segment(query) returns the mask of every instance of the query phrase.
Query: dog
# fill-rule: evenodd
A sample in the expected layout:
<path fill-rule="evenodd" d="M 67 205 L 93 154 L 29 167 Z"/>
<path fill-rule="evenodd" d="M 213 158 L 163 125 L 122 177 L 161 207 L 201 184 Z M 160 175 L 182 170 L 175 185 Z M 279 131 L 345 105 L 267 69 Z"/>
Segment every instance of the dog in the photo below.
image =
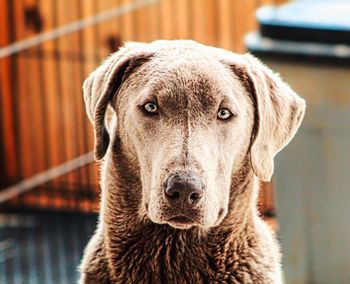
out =
<path fill-rule="evenodd" d="M 293 92 L 291 88 L 267 67 L 250 54 L 240 55 L 222 49 L 206 46 L 189 40 L 159 41 L 148 43 L 129 43 L 113 54 L 84 81 L 83 88 L 87 114 L 94 127 L 95 149 L 95 159 L 101 162 L 101 192 L 100 217 L 96 231 L 86 248 L 80 268 L 81 274 L 80 283 L 281 283 L 280 249 L 272 232 L 260 217 L 256 206 L 259 186 L 259 181 L 270 181 L 274 168 L 273 158 L 292 138 L 301 124 L 305 110 L 305 101 Z"/>

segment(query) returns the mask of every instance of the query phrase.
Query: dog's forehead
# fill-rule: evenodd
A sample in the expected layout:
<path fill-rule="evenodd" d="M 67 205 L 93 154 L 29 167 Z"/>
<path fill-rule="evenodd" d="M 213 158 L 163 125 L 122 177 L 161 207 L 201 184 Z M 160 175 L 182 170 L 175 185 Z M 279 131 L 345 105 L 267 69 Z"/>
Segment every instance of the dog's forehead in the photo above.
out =
<path fill-rule="evenodd" d="M 234 92 L 233 87 L 234 83 L 234 79 L 230 71 L 220 62 L 214 58 L 193 52 L 193 50 L 184 50 L 180 57 L 176 57 L 169 55 L 165 58 L 162 53 L 160 57 L 156 57 L 147 64 L 147 68 L 151 69 L 150 78 L 147 84 L 148 88 L 147 96 L 155 97 L 160 104 L 170 105 L 175 105 L 179 107 L 192 107 L 197 106 L 203 110 L 207 110 L 211 108 L 216 108 L 224 98 L 233 96 Z"/>
<path fill-rule="evenodd" d="M 147 102 L 156 100 L 162 108 L 168 111 L 176 111 L 190 108 L 192 112 L 205 113 L 209 111 L 216 111 L 222 102 L 227 102 L 226 106 L 231 105 L 237 105 L 236 109 L 240 108 L 242 96 L 246 96 L 246 92 L 242 83 L 234 73 L 226 62 L 229 62 L 230 52 L 226 57 L 222 55 L 223 50 L 208 47 L 189 41 L 180 41 L 173 43 L 162 43 L 152 50 L 153 54 L 145 63 L 132 74 L 125 85 L 124 99 L 135 105 L 141 105 Z M 131 88 L 137 96 L 129 96 Z M 235 55 L 232 59 L 236 57 L 240 58 L 240 55 Z"/>
<path fill-rule="evenodd" d="M 150 81 L 150 88 L 152 95 L 156 96 L 158 101 L 164 104 L 166 103 L 179 105 L 179 106 L 197 102 L 204 103 L 208 106 L 217 104 L 223 94 L 223 91 L 214 79 L 205 72 L 197 67 L 189 64 L 183 65 L 179 64 L 159 73 L 155 80 Z"/>

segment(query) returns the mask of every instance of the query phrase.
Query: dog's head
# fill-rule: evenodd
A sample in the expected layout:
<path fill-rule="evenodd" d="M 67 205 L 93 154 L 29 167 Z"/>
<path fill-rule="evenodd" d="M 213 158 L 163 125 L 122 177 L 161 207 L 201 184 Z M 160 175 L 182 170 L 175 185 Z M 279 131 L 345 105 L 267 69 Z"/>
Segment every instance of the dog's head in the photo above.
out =
<path fill-rule="evenodd" d="M 291 89 L 266 67 L 251 55 L 239 55 L 220 49 L 208 47 L 189 41 L 159 41 L 149 44 L 130 43 L 107 59 L 84 83 L 84 96 L 88 115 L 94 126 L 95 134 L 95 155 L 97 160 L 101 160 L 105 155 L 113 155 L 114 148 L 109 146 L 116 136 L 120 139 L 121 150 L 138 173 L 142 186 L 139 203 L 139 212 L 149 217 L 153 222 L 162 224 L 166 223 L 176 228 L 188 228 L 194 226 L 208 228 L 219 224 L 226 215 L 229 207 L 230 194 L 236 189 L 232 181 L 233 176 L 239 174 L 243 163 L 249 158 L 251 170 L 261 181 L 268 181 L 272 177 L 274 156 L 291 140 L 300 124 L 304 114 L 305 104 Z M 105 114 L 109 105 L 115 111 L 116 121 L 107 129 L 105 121 Z M 105 168 L 106 171 L 119 165 L 108 163 Z M 250 202 L 236 197 L 233 202 Z"/>

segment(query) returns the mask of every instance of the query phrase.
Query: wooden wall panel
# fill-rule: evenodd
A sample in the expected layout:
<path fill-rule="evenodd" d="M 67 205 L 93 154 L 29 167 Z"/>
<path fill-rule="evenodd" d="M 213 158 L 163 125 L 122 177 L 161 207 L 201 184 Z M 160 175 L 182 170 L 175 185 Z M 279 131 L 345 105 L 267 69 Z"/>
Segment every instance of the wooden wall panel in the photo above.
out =
<path fill-rule="evenodd" d="M 125 41 L 151 41 L 157 39 L 193 39 L 203 43 L 241 52 L 245 51 L 243 37 L 247 32 L 256 29 L 255 12 L 260 5 L 285 2 L 281 0 L 160 0 L 159 2 L 71 34 L 52 40 L 9 57 L 0 59 L 0 102 L 1 130 L 4 134 L 0 137 L 1 157 L 7 165 L 1 166 L 2 176 L 1 186 L 11 184 L 83 154 L 93 149 L 93 134 L 92 127 L 86 116 L 81 90 L 82 82 L 100 63 L 108 54 L 114 51 Z M 50 30 L 96 14 L 132 3 L 133 0 L 1 0 L 0 4 L 0 46 L 5 46 L 9 43 L 33 36 L 38 32 Z M 54 180 L 46 185 L 21 196 L 11 201 L 9 205 L 74 209 L 88 211 L 97 209 L 98 179 L 96 165 L 90 165 Z M 261 197 L 262 208 L 273 208 L 271 193 Z M 265 184 L 266 192 L 272 192 L 272 188 Z"/>

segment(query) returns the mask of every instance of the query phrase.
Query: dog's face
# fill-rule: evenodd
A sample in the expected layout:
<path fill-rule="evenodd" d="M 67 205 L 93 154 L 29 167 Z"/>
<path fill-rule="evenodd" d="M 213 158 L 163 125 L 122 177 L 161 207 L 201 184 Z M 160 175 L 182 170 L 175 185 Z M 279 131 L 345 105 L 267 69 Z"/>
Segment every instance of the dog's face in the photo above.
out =
<path fill-rule="evenodd" d="M 102 158 L 108 146 L 108 134 L 103 125 L 104 115 L 107 105 L 111 104 L 117 115 L 117 123 L 113 125 L 120 140 L 123 151 L 137 167 L 142 185 L 142 199 L 139 204 L 140 214 L 148 216 L 155 223 L 166 224 L 181 229 L 197 226 L 208 228 L 218 225 L 226 215 L 229 206 L 230 195 L 235 189 L 232 183 L 232 178 L 240 169 L 247 156 L 251 156 L 252 169 L 261 180 L 268 180 L 271 176 L 273 168 L 273 156 L 291 139 L 300 123 L 304 108 L 303 102 L 283 83 L 253 58 L 245 58 L 217 49 L 210 48 L 191 42 L 157 42 L 149 45 L 138 45 L 122 50 L 115 59 L 111 58 L 85 82 L 85 95 L 88 113 L 95 126 L 96 144 L 96 157 Z M 261 74 L 250 69 L 253 63 L 259 64 Z M 274 118 L 265 118 L 268 106 Z M 236 197 L 236 202 L 248 202 L 240 199 Z M 118 165 L 107 165 L 107 169 Z M 282 91 L 287 93 L 280 98 Z M 264 122 L 272 125 L 263 126 Z"/>
<path fill-rule="evenodd" d="M 254 115 L 252 103 L 238 79 L 233 76 L 229 67 L 217 61 L 211 61 L 189 50 L 182 60 L 172 60 L 162 61 L 155 57 L 144 65 L 126 80 L 134 83 L 133 97 L 128 95 L 128 87 L 122 89 L 117 112 L 122 116 L 120 125 L 121 137 L 125 137 L 126 144 L 132 146 L 128 152 L 134 152 L 139 162 L 143 191 L 142 206 L 152 221 L 158 223 L 166 223 L 178 228 L 185 228 L 195 225 L 210 227 L 219 223 L 227 212 L 232 172 L 238 169 L 248 151 Z M 142 74 L 149 78 L 148 82 L 136 81 Z M 123 100 L 124 95 L 128 98 Z"/>

